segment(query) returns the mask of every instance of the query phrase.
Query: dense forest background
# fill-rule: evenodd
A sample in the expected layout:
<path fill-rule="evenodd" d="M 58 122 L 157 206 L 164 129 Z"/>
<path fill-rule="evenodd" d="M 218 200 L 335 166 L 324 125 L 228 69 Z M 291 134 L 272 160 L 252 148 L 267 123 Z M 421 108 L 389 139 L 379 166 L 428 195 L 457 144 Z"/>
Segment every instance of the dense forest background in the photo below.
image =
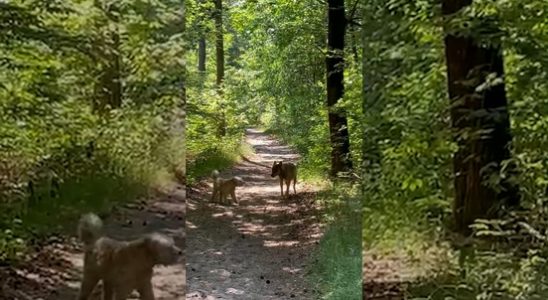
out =
<path fill-rule="evenodd" d="M 357 299 L 361 297 L 360 196 L 358 182 L 352 182 L 359 170 L 363 137 L 361 107 L 362 103 L 361 56 L 360 1 L 262 1 L 195 1 L 188 1 L 189 50 L 186 57 L 188 64 L 188 114 L 187 118 L 188 152 L 188 179 L 191 184 L 201 177 L 209 175 L 213 169 L 227 167 L 251 150 L 241 146 L 245 127 L 258 127 L 276 135 L 296 149 L 302 155 L 299 164 L 299 180 L 326 186 L 316 201 L 326 207 L 322 218 L 329 228 L 317 251 L 311 272 L 316 282 L 320 282 L 327 299 Z M 348 132 L 341 143 L 332 141 L 330 137 L 330 119 L 328 112 L 344 117 L 347 126 L 336 127 Z M 328 68 L 343 76 L 341 93 L 328 99 Z M 334 145 L 345 144 L 350 146 L 342 156 L 349 157 L 354 169 L 347 168 L 341 164 L 334 168 L 333 160 Z M 336 31 L 334 41 L 344 40 L 344 47 L 340 49 L 329 46 L 327 36 Z M 346 180 L 328 179 L 335 168 Z M 337 6 L 335 16 L 328 15 Z M 330 57 L 336 62 L 327 63 Z"/>
<path fill-rule="evenodd" d="M 367 286 L 379 273 L 369 272 L 367 263 L 386 259 L 403 263 L 402 280 L 419 282 L 407 291 L 409 296 L 448 299 L 543 299 L 547 296 L 546 273 L 546 161 L 547 55 L 547 3 L 540 1 L 475 1 L 368 1 L 364 6 L 364 100 L 366 156 L 370 167 L 366 168 L 363 234 L 366 266 L 364 277 Z"/>
<path fill-rule="evenodd" d="M 133 199 L 154 187 L 178 178 L 192 184 L 210 174 L 212 170 L 228 167 L 252 150 L 242 146 L 244 127 L 260 127 L 280 137 L 301 153 L 300 179 L 325 187 L 318 197 L 326 230 L 309 272 L 330 299 L 353 299 L 359 296 L 362 262 L 366 284 L 380 274 L 367 273 L 368 264 L 383 260 L 394 261 L 414 283 L 405 291 L 416 297 L 467 299 L 544 299 L 548 293 L 545 280 L 547 175 L 546 132 L 548 44 L 548 4 L 538 0 L 380 1 L 236 1 L 164 0 L 130 1 L 85 0 L 61 1 L 16 0 L 0 2 L 0 260 L 17 261 L 42 235 L 58 233 L 85 210 L 105 211 L 118 202 Z M 184 175 L 185 149 L 188 177 Z"/>
<path fill-rule="evenodd" d="M 16 260 L 44 234 L 60 233 L 65 222 L 74 223 L 83 211 L 105 212 L 116 203 L 143 195 L 150 187 L 165 184 L 176 174 L 180 174 L 184 165 L 183 120 L 184 111 L 183 86 L 184 67 L 183 62 L 184 34 L 182 1 L 48 1 L 19 0 L 0 2 L 0 225 L 0 261 Z"/>

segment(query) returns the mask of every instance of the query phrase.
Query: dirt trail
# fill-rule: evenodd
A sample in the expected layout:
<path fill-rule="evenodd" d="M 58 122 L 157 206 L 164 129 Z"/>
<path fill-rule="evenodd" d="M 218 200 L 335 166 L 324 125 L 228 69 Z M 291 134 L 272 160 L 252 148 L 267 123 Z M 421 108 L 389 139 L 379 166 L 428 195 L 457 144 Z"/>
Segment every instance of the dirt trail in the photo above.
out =
<path fill-rule="evenodd" d="M 408 269 L 400 259 L 392 257 L 380 257 L 374 254 L 364 251 L 363 256 L 364 265 L 363 266 L 363 300 L 401 300 L 406 299 L 405 294 L 406 287 L 412 275 L 408 274 L 401 274 Z"/>
<path fill-rule="evenodd" d="M 201 299 L 316 299 L 313 286 L 304 278 L 306 264 L 311 253 L 321 236 L 321 231 L 318 215 L 318 209 L 313 203 L 315 188 L 298 183 L 297 194 L 289 199 L 281 199 L 278 178 L 270 178 L 270 166 L 274 160 L 294 161 L 299 157 L 290 149 L 260 131 L 251 129 L 246 131 L 247 141 L 255 150 L 255 154 L 247 158 L 228 171 L 222 172 L 222 176 L 235 175 L 240 176 L 247 182 L 245 186 L 238 188 L 237 195 L 240 201 L 238 206 L 220 205 L 209 201 L 211 194 L 211 179 L 206 180 L 193 187 L 188 187 L 186 231 L 187 235 L 187 300 Z"/>
<path fill-rule="evenodd" d="M 72 300 L 76 299 L 80 283 L 82 271 L 82 254 L 81 243 L 73 237 L 59 237 L 51 239 L 25 263 L 15 268 L 0 267 L 0 299 L 37 300 Z M 124 240 L 131 239 L 148 232 L 159 231 L 167 234 L 173 237 L 178 245 L 184 249 L 184 231 L 185 191 L 180 185 L 176 185 L 166 193 L 158 193 L 153 197 L 115 209 L 104 221 L 107 235 Z M 166 300 L 185 299 L 186 287 L 185 261 L 180 264 L 166 267 L 157 267 L 154 274 L 153 281 L 156 298 Z M 101 288 L 96 288 L 92 299 L 99 299 Z M 139 299 L 135 292 L 130 299 Z"/>
<path fill-rule="evenodd" d="M 448 263 L 444 255 L 446 250 L 440 248 L 428 247 L 421 254 L 421 258 L 412 258 L 402 253 L 398 254 L 387 254 L 372 250 L 364 250 L 363 255 L 363 299 L 370 300 L 400 300 L 424 297 L 430 293 L 436 286 L 430 286 L 431 280 L 435 280 L 439 275 L 443 276 L 444 268 Z"/>

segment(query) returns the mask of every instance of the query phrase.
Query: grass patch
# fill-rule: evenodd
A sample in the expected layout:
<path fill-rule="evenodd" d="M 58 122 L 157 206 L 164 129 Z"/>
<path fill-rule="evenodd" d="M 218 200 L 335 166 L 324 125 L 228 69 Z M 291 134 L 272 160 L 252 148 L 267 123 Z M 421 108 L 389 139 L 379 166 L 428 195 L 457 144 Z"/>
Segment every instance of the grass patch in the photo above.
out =
<path fill-rule="evenodd" d="M 330 189 L 320 193 L 317 198 L 325 208 L 324 219 L 327 224 L 327 228 L 313 257 L 314 262 L 310 270 L 311 274 L 311 281 L 319 283 L 322 299 L 339 299 L 362 300 L 362 270 L 361 223 L 361 204 L 358 194 L 358 189 L 347 184 L 337 184 Z"/>
<path fill-rule="evenodd" d="M 133 180 L 129 178 L 112 174 L 103 174 L 100 172 L 93 172 L 84 176 L 66 181 L 60 186 L 59 194 L 63 196 L 57 198 L 45 197 L 29 206 L 28 212 L 22 216 L 22 221 L 35 232 L 41 234 L 62 230 L 65 224 L 69 223 L 73 225 L 83 212 L 107 213 L 114 206 L 120 203 L 131 201 L 140 196 L 146 195 L 149 187 L 146 182 L 141 182 Z M 74 230 L 74 226 L 68 226 L 68 228 Z"/>
<path fill-rule="evenodd" d="M 57 147 L 49 149 L 38 143 L 26 145 L 30 148 L 42 148 L 48 154 L 36 159 L 27 157 L 22 163 L 10 165 L 13 174 L 23 174 L 23 176 L 8 177 L 9 181 L 0 182 L 0 199 L 3 205 L 0 210 L 0 263 L 13 264 L 23 258 L 25 254 L 45 238 L 53 234 L 73 235 L 76 222 L 83 213 L 92 212 L 102 215 L 106 214 L 117 204 L 134 200 L 147 195 L 151 188 L 165 185 L 173 181 L 172 171 L 181 165 L 185 149 L 179 146 L 183 143 L 181 137 L 159 127 L 155 119 L 128 109 L 128 113 L 108 123 L 90 123 L 86 129 L 77 132 L 92 132 L 87 136 L 72 135 L 75 140 L 82 138 L 79 144 L 71 140 Z M 95 143 L 93 148 L 88 147 L 88 141 Z M 101 135 L 97 133 L 109 130 L 107 134 Z M 51 138 L 36 141 L 50 141 Z M 41 130 L 44 135 L 48 132 Z M 9 156 L 5 161 L 10 162 Z"/>
<path fill-rule="evenodd" d="M 302 154 L 302 158 L 298 164 L 298 179 L 314 184 L 323 184 L 325 181 L 325 174 L 327 174 L 329 168 L 328 162 L 324 157 L 329 157 L 329 144 L 314 144 L 307 140 L 296 135 L 292 135 L 283 131 L 283 130 L 272 127 L 262 128 L 267 134 L 274 135 L 284 143 L 290 145 L 300 153 Z"/>
<path fill-rule="evenodd" d="M 403 250 L 412 249 L 425 243 L 436 239 L 436 234 L 442 231 L 441 223 L 435 226 L 427 221 L 422 212 L 415 203 L 409 202 L 401 202 L 389 199 L 375 199 L 365 196 L 367 199 L 363 204 L 363 237 L 366 248 L 372 249 L 374 248 L 383 251 L 388 251 L 392 249 L 398 249 Z"/>
<path fill-rule="evenodd" d="M 400 202 L 388 199 L 376 200 L 371 197 L 364 202 L 363 225 L 363 236 L 366 259 L 372 259 L 373 255 L 378 259 L 398 260 L 400 267 L 396 272 L 406 280 L 412 281 L 406 288 L 407 300 L 442 300 L 451 299 L 456 300 L 479 299 L 505 300 L 516 299 L 526 300 L 537 299 L 547 299 L 548 295 L 546 256 L 545 248 L 537 249 L 531 245 L 505 242 L 499 238 L 499 242 L 479 241 L 472 246 L 461 249 L 452 248 L 446 237 L 447 230 L 440 221 L 429 220 L 419 204 L 413 201 Z M 518 249 L 527 249 L 519 252 Z"/>
<path fill-rule="evenodd" d="M 76 178 L 70 178 L 64 181 L 55 192 L 57 194 L 50 194 L 51 190 L 36 194 L 34 199 L 25 200 L 26 206 L 4 210 L 0 233 L 0 261 L 15 263 L 20 260 L 33 244 L 50 235 L 55 234 L 73 235 L 76 222 L 83 213 L 92 212 L 102 215 L 109 213 L 113 206 L 126 202 L 132 201 L 139 197 L 147 195 L 150 187 L 150 182 L 136 180 L 130 177 L 97 171 L 93 171 Z"/>
<path fill-rule="evenodd" d="M 241 160 L 242 156 L 246 156 L 254 152 L 249 144 L 245 143 L 242 136 L 234 136 L 232 137 L 228 137 L 212 146 L 206 147 L 204 146 L 201 151 L 194 151 L 187 156 L 188 165 L 187 174 L 188 175 L 187 184 L 191 185 L 201 178 L 209 176 L 214 169 L 220 170 L 228 168 Z"/>

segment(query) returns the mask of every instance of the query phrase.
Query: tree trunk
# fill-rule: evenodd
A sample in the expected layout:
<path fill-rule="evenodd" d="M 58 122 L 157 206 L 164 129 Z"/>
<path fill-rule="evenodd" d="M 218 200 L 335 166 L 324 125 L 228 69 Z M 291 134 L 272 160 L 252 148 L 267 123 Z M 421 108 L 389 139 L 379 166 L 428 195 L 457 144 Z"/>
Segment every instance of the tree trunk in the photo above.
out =
<path fill-rule="evenodd" d="M 381 80 L 377 77 L 383 75 L 378 72 L 373 72 L 370 70 L 381 70 L 385 67 L 381 65 L 373 59 L 378 55 L 378 51 L 371 47 L 371 42 L 367 38 L 372 36 L 372 32 L 375 32 L 381 24 L 375 16 L 375 12 L 379 9 L 374 3 L 369 2 L 367 6 L 364 3 L 362 11 L 362 34 L 361 38 L 362 46 L 362 119 L 363 128 L 362 159 L 363 163 L 362 170 L 362 192 L 378 193 L 378 183 L 382 177 L 381 165 L 382 157 L 378 142 L 381 138 L 382 126 L 383 126 L 381 97 L 375 87 Z"/>
<path fill-rule="evenodd" d="M 502 79 L 504 75 L 502 49 L 497 45 L 481 45 L 472 37 L 447 33 L 445 37 L 445 51 L 447 66 L 448 90 L 451 106 L 452 127 L 456 132 L 455 138 L 459 148 L 453 158 L 455 178 L 454 180 L 455 192 L 454 213 L 457 232 L 470 233 L 469 225 L 476 219 L 494 217 L 502 205 L 519 205 L 520 198 L 518 186 L 509 179 L 502 178 L 498 184 L 487 184 L 486 180 L 493 175 L 497 175 L 501 170 L 503 161 L 511 159 L 510 146 L 511 142 L 510 123 L 504 81 L 488 86 L 477 92 L 478 87 L 490 79 L 490 74 L 496 74 L 496 78 Z M 442 0 L 442 13 L 448 16 L 471 4 L 472 0 Z M 493 25 L 486 22 L 481 26 L 486 28 Z M 511 176 L 516 167 L 510 167 Z"/>
<path fill-rule="evenodd" d="M 352 39 L 352 42 L 351 49 L 355 63 L 358 65 L 360 64 L 358 51 L 357 46 L 357 45 L 359 42 L 359 38 L 356 33 L 356 31 L 355 29 L 351 29 L 350 31 L 350 35 Z"/>
<path fill-rule="evenodd" d="M 223 16 L 222 0 L 215 0 L 215 11 L 216 45 L 216 82 L 218 87 L 221 88 L 224 78 L 224 53 L 223 30 L 223 25 L 222 14 Z"/>
<path fill-rule="evenodd" d="M 121 58 L 120 51 L 121 48 L 120 37 L 118 30 L 119 18 L 119 10 L 115 4 L 105 7 L 101 1 L 95 1 L 94 5 L 101 10 L 107 16 L 108 20 L 106 23 L 96 24 L 98 31 L 108 31 L 107 39 L 99 38 L 94 44 L 105 46 L 95 48 L 95 58 L 99 67 L 99 81 L 95 88 L 95 99 L 93 105 L 94 110 L 101 113 L 105 111 L 107 107 L 114 108 L 119 108 L 122 104 Z M 111 22 L 115 24 L 116 28 L 112 30 L 108 27 Z"/>
<path fill-rule="evenodd" d="M 205 73 L 206 69 L 206 40 L 204 36 L 201 36 L 199 40 L 198 47 L 198 71 Z"/>
<path fill-rule="evenodd" d="M 350 149 L 349 136 L 345 112 L 341 109 L 335 109 L 335 106 L 343 96 L 344 92 L 343 74 L 344 70 L 344 41 L 346 26 L 346 21 L 344 4 L 344 0 L 328 0 L 328 52 L 326 60 L 327 80 L 327 101 L 330 136 L 332 146 L 331 157 L 331 175 L 336 176 L 338 172 L 348 171 L 352 169 L 352 163 L 350 157 Z"/>
<path fill-rule="evenodd" d="M 199 35 L 198 48 L 198 71 L 202 73 L 203 74 L 205 74 L 206 70 L 206 27 L 204 18 L 201 16 L 198 20 Z M 200 0 L 198 1 L 200 10 L 204 10 L 204 7 L 203 7 L 205 0 Z"/>
<path fill-rule="evenodd" d="M 223 16 L 222 0 L 215 0 L 215 23 L 216 33 L 215 31 L 216 39 L 216 82 L 218 89 L 219 93 L 222 98 L 222 89 L 224 78 L 224 52 L 223 29 L 223 25 L 222 14 Z M 218 129 L 218 136 L 226 136 L 226 119 L 224 111 L 224 106 L 221 102 L 221 108 L 220 119 Z"/>
<path fill-rule="evenodd" d="M 121 59 L 120 50 L 121 50 L 120 43 L 120 38 L 118 28 L 118 24 L 119 20 L 116 18 L 116 29 L 112 33 L 112 42 L 111 63 L 109 72 L 112 77 L 110 83 L 111 86 L 109 92 L 110 100 L 110 104 L 112 108 L 117 108 L 121 107 L 122 101 L 122 95 L 121 68 L 120 63 Z"/>
<path fill-rule="evenodd" d="M 186 149 L 186 107 L 187 93 L 186 88 L 187 72 L 186 65 L 182 65 L 182 74 L 183 74 L 181 82 L 181 102 L 178 119 L 174 121 L 180 126 L 176 127 L 182 137 L 182 145 L 180 145 L 182 149 Z M 187 186 L 186 185 L 186 159 L 182 159 L 179 164 L 174 171 L 176 177 L 183 187 Z M 183 34 L 186 32 L 186 10 L 185 1 L 183 0 L 181 4 L 183 8 L 182 17 L 182 28 L 181 30 Z M 183 202 L 186 198 L 186 193 L 184 188 L 180 192 L 181 194 L 182 192 Z"/>
<path fill-rule="evenodd" d="M 367 83 L 368 85 L 367 74 L 367 66 L 366 55 L 370 55 L 370 53 L 367 53 L 368 49 L 367 45 L 366 24 L 366 9 L 364 4 L 363 10 L 362 31 L 361 41 L 362 43 L 362 108 L 362 115 L 364 116 L 363 125 L 363 133 L 366 134 L 367 130 L 367 118 L 364 118 L 369 111 L 368 104 Z M 368 145 L 367 141 L 372 137 L 364 136 L 362 146 L 362 160 L 364 164 L 362 172 L 367 172 L 367 165 L 369 164 L 368 160 L 370 159 Z"/>

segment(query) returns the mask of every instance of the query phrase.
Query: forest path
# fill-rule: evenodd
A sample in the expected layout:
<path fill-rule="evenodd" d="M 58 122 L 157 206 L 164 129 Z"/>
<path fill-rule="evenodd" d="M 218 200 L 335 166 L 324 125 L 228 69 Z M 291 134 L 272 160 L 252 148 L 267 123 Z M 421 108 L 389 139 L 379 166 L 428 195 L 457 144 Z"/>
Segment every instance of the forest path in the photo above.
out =
<path fill-rule="evenodd" d="M 389 254 L 385 251 L 366 249 L 363 252 L 363 267 L 362 271 L 364 300 L 392 300 L 417 299 L 441 299 L 438 294 L 443 292 L 441 287 L 447 278 L 446 272 L 450 267 L 450 257 L 447 256 L 449 249 L 442 247 L 425 245 L 420 253 L 420 257 L 412 257 L 404 253 L 395 253 Z M 439 293 L 434 297 L 434 293 Z"/>
<path fill-rule="evenodd" d="M 405 294 L 405 290 L 409 280 L 413 275 L 403 273 L 408 269 L 402 259 L 397 257 L 382 257 L 368 251 L 364 251 L 363 256 L 363 300 L 401 300 L 406 299 Z"/>
<path fill-rule="evenodd" d="M 19 300 L 75 300 L 77 296 L 82 275 L 83 259 L 82 244 L 75 237 L 68 235 L 51 238 L 34 253 L 23 263 L 15 268 L 0 266 L 0 299 Z M 156 231 L 172 236 L 178 246 L 184 249 L 184 233 L 185 191 L 182 185 L 175 184 L 165 191 L 156 191 L 154 195 L 142 200 L 114 208 L 109 216 L 103 219 L 105 226 L 106 235 L 122 240 L 127 240 L 136 238 L 145 233 Z M 185 261 L 176 265 L 155 267 L 153 281 L 155 295 L 157 300 L 184 300 L 186 291 L 186 278 Z M 101 288 L 97 286 L 91 299 L 96 300 L 100 299 Z M 138 299 L 138 295 L 135 291 L 129 299 Z M 76 223 L 72 234 L 76 233 Z"/>
<path fill-rule="evenodd" d="M 187 235 L 187 300 L 204 299 L 317 299 L 314 294 L 314 287 L 309 284 L 305 278 L 305 270 L 309 257 L 321 236 L 318 208 L 312 203 L 318 187 L 297 183 L 297 196 L 291 195 L 289 199 L 281 199 L 278 178 L 271 178 L 271 165 L 274 160 L 295 161 L 298 157 L 295 152 L 261 131 L 250 129 L 246 130 L 246 140 L 254 149 L 256 153 L 220 175 L 240 176 L 247 184 L 236 189 L 239 205 L 221 205 L 210 202 L 212 183 L 210 177 L 192 187 L 188 187 L 186 231 Z"/>

